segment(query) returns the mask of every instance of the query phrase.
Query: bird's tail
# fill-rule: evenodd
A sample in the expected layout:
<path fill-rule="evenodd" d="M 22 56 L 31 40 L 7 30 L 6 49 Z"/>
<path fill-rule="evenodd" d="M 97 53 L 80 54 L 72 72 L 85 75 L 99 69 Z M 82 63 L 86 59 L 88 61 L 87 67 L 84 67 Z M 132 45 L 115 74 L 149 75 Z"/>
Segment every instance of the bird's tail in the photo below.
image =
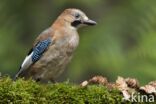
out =
<path fill-rule="evenodd" d="M 21 67 L 20 67 L 18 72 L 16 74 L 13 79 L 14 81 L 17 80 L 17 79 L 19 76 L 21 72 Z"/>

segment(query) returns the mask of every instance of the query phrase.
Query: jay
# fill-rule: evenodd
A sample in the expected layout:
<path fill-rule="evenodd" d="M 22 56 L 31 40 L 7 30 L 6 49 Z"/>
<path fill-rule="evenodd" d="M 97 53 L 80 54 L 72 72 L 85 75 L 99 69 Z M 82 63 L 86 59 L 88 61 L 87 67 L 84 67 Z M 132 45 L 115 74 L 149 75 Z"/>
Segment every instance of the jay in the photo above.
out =
<path fill-rule="evenodd" d="M 96 22 L 88 18 L 85 13 L 78 9 L 72 8 L 68 9 L 65 9 L 53 24 L 53 25 L 41 33 L 36 39 L 33 45 L 33 48 L 31 49 L 21 65 L 21 66 L 18 72 L 15 77 L 15 79 L 19 77 L 23 77 L 26 79 L 32 78 L 33 80 L 46 83 L 49 81 L 53 82 L 57 77 L 61 75 L 62 71 L 63 72 L 70 61 L 73 55 L 73 53 L 77 47 L 79 43 L 79 35 L 77 31 L 79 27 L 81 27 L 87 25 L 96 25 Z"/>

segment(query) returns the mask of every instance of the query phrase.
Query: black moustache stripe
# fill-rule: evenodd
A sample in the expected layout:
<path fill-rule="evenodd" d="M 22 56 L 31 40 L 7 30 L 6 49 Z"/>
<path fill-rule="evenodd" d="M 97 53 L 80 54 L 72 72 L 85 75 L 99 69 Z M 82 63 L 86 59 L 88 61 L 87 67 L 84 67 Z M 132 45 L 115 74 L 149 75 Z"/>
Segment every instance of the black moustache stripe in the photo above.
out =
<path fill-rule="evenodd" d="M 76 27 L 81 24 L 81 21 L 77 20 L 76 20 L 70 24 L 75 27 Z"/>

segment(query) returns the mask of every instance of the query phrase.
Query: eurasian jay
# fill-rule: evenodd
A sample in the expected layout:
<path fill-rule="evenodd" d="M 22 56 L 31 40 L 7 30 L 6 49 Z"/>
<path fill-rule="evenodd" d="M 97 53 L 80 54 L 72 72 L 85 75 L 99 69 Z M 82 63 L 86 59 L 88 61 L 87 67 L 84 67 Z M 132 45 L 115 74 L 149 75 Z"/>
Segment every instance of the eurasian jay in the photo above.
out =
<path fill-rule="evenodd" d="M 31 78 L 34 80 L 42 82 L 52 81 L 53 82 L 65 69 L 67 65 L 70 61 L 72 57 L 73 53 L 77 47 L 79 43 L 79 36 L 77 30 L 80 27 L 84 25 L 96 25 L 96 22 L 88 18 L 85 13 L 84 14 L 81 10 L 72 8 L 73 9 L 66 9 L 56 20 L 51 27 L 50 27 L 44 31 L 38 36 L 33 45 L 33 47 L 28 54 L 24 60 L 18 72 L 14 78 L 23 77 L 26 79 Z"/>

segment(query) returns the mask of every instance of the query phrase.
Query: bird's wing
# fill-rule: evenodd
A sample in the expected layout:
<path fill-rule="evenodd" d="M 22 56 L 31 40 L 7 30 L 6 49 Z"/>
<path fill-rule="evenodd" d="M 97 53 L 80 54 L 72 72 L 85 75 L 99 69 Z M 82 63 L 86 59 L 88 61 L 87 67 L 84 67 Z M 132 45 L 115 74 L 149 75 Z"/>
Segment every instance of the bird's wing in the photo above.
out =
<path fill-rule="evenodd" d="M 51 38 L 49 38 L 38 42 L 34 47 L 34 48 L 31 49 L 29 53 L 24 60 L 21 66 L 19 71 L 16 75 L 16 79 L 18 77 L 20 73 L 27 69 L 33 64 L 38 61 L 49 46 L 52 42 Z"/>

